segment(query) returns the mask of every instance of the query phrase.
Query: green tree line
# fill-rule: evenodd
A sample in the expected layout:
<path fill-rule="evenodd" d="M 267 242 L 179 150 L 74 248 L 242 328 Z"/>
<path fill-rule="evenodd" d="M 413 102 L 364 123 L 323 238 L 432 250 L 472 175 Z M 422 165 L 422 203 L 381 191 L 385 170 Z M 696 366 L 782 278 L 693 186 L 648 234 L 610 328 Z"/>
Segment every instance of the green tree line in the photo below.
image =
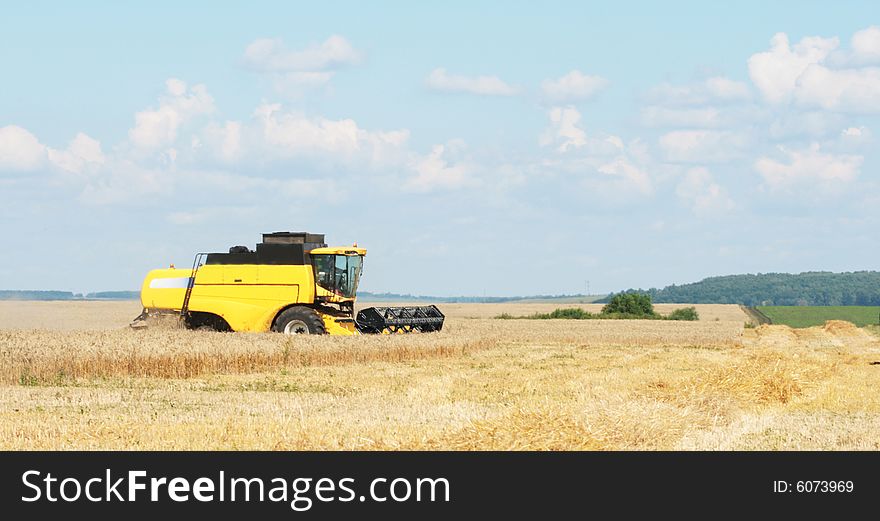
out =
<path fill-rule="evenodd" d="M 750 274 L 710 277 L 694 283 L 668 286 L 661 289 L 630 289 L 620 293 L 647 293 L 655 303 L 709 303 L 778 306 L 798 305 L 823 306 L 880 306 L 880 272 L 875 271 L 841 272 L 807 272 L 796 274 L 780 273 Z M 598 302 L 609 302 L 612 295 Z"/>

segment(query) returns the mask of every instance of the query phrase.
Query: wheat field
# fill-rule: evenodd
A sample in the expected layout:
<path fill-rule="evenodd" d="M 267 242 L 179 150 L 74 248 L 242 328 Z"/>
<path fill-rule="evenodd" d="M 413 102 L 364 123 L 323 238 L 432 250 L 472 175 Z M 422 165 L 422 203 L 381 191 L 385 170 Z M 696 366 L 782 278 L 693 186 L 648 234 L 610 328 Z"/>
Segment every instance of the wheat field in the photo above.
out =
<path fill-rule="evenodd" d="M 442 333 L 348 337 L 287 337 L 276 334 L 217 333 L 163 328 L 136 332 L 125 326 L 140 310 L 135 302 L 0 302 L 0 449 L 265 449 L 644 450 L 877 450 L 880 446 L 880 399 L 874 389 L 880 366 L 880 337 L 841 321 L 803 330 L 779 326 L 743 327 L 747 318 L 737 306 L 698 306 L 700 322 L 586 320 L 493 320 L 499 314 L 524 315 L 552 310 L 556 304 L 441 304 L 447 320 Z"/>

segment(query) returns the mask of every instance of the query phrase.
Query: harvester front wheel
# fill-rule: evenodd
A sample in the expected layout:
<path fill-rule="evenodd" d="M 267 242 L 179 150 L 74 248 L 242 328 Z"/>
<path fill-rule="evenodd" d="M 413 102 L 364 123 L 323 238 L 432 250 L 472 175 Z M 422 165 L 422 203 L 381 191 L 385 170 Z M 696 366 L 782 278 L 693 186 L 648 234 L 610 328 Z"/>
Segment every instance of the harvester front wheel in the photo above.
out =
<path fill-rule="evenodd" d="M 283 311 L 277 318 L 273 326 L 273 331 L 286 334 L 325 334 L 326 331 L 323 320 L 319 314 L 313 309 L 306 307 L 296 306 Z"/>

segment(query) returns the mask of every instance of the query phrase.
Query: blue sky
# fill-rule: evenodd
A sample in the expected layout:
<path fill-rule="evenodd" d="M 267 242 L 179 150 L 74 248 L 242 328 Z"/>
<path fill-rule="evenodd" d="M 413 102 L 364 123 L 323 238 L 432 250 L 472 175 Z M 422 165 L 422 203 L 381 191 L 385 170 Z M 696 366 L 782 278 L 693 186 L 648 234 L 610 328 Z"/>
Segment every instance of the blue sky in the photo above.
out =
<path fill-rule="evenodd" d="M 325 233 L 332 244 L 356 242 L 369 249 L 362 289 L 438 295 L 504 295 L 584 292 L 587 280 L 594 292 L 689 282 L 713 275 L 749 272 L 876 269 L 880 192 L 876 146 L 880 108 L 880 8 L 875 3 L 743 2 L 715 6 L 700 2 L 530 3 L 266 3 L 233 4 L 153 2 L 139 6 L 94 2 L 71 4 L 33 2 L 6 6 L 0 22 L 0 196 L 0 226 L 7 248 L 0 265 L 0 288 L 86 291 L 137 288 L 146 270 L 168 264 L 189 265 L 195 251 L 222 251 L 234 244 L 254 245 L 263 231 L 302 230 Z"/>

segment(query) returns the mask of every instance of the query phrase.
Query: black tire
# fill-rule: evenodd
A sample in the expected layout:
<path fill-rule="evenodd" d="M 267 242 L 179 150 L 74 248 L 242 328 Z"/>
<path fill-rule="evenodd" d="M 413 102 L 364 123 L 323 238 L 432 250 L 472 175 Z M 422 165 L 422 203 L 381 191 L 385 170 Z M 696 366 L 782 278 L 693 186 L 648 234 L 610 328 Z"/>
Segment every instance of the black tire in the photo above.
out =
<path fill-rule="evenodd" d="M 294 306 L 283 311 L 276 319 L 273 325 L 272 330 L 279 333 L 290 334 L 325 334 L 326 332 L 323 320 L 317 312 L 311 308 L 300 306 Z"/>
<path fill-rule="evenodd" d="M 200 312 L 190 312 L 186 319 L 186 327 L 189 329 L 204 331 L 232 332 L 232 330 L 228 323 L 221 317 L 212 313 Z"/>

